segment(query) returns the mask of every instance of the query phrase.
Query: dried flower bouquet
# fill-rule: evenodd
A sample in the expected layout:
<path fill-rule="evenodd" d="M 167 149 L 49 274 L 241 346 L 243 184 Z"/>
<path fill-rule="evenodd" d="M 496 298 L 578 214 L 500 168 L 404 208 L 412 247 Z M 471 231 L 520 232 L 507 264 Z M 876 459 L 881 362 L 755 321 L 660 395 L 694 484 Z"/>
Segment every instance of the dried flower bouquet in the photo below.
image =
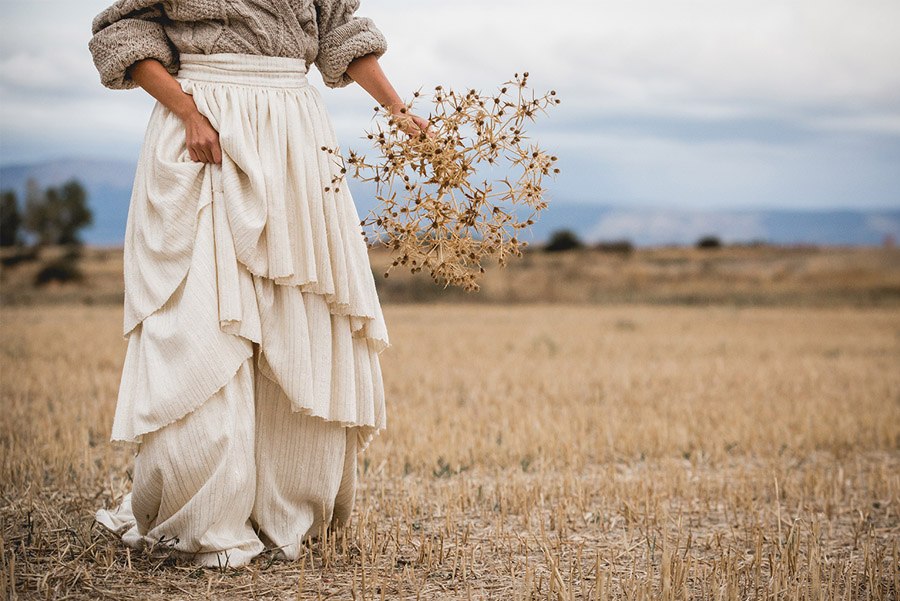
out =
<path fill-rule="evenodd" d="M 471 292 L 479 288 L 477 281 L 488 259 L 494 259 L 503 267 L 510 256 L 520 256 L 527 242 L 520 240 L 519 231 L 532 225 L 540 211 L 546 208 L 544 177 L 560 172 L 554 165 L 557 159 L 529 140 L 524 126 L 559 101 L 554 90 L 540 97 L 529 91 L 527 71 L 504 83 L 495 95 L 483 95 L 473 89 L 464 94 L 438 86 L 431 98 L 433 109 L 427 118 L 432 136 L 422 133 L 411 136 L 404 132 L 403 124 L 421 95 L 418 91 L 398 116 L 384 107 L 376 107 L 376 116 L 384 116 L 367 135 L 379 153 L 375 161 L 350 150 L 347 160 L 356 179 L 375 183 L 378 206 L 360 223 L 392 250 L 393 262 L 384 275 L 398 265 L 407 265 L 413 273 L 425 269 L 438 284 L 460 286 Z M 343 164 L 332 185 L 337 185 L 347 171 Z M 502 178 L 485 178 L 485 171 L 504 173 Z"/>

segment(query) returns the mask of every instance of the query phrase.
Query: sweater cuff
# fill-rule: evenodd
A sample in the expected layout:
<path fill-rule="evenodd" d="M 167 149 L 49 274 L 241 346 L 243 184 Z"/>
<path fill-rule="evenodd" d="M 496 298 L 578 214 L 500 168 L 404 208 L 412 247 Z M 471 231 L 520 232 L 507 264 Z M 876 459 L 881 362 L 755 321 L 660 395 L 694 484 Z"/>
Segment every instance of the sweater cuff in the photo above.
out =
<path fill-rule="evenodd" d="M 346 72 L 349 63 L 359 57 L 369 54 L 375 54 L 377 58 L 381 56 L 387 51 L 387 44 L 383 35 L 371 19 L 364 17 L 356 17 L 346 23 L 332 30 L 320 40 L 318 54 L 315 62 L 321 72 L 325 85 L 332 88 L 337 88 L 349 85 L 353 80 Z"/>
<path fill-rule="evenodd" d="M 153 58 L 162 63 L 170 74 L 177 74 L 179 67 L 178 52 L 169 41 L 164 29 L 160 23 L 143 19 L 122 19 L 113 23 L 94 34 L 88 45 L 103 86 L 112 89 L 131 89 L 138 86 L 127 73 L 128 67 L 142 59 Z"/>

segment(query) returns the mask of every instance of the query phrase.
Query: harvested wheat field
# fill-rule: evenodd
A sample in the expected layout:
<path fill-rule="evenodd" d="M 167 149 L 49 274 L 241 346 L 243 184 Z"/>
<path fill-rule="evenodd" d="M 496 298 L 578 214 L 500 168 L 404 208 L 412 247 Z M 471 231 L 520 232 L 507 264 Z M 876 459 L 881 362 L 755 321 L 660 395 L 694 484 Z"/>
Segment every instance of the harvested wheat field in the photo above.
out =
<path fill-rule="evenodd" d="M 109 599 L 630 599 L 897 599 L 900 589 L 900 316 L 895 307 L 798 308 L 713 306 L 433 304 L 384 306 L 394 345 L 382 355 L 388 402 L 388 429 L 360 459 L 360 491 L 350 527 L 314 544 L 301 562 L 289 563 L 262 557 L 245 569 L 195 569 L 179 565 L 163 551 L 131 553 L 91 518 L 96 507 L 114 504 L 126 489 L 131 449 L 107 444 L 125 346 L 119 306 L 53 305 L 5 307 L 2 311 L 2 523 L 3 553 L 0 586 L 8 598 Z"/>

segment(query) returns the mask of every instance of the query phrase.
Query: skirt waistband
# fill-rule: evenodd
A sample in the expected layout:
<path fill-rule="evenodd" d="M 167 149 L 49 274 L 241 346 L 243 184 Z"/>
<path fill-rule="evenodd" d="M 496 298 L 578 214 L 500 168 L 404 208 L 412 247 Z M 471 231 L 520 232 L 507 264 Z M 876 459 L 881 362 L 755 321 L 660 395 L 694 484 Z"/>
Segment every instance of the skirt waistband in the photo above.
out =
<path fill-rule="evenodd" d="M 180 53 L 180 67 L 175 79 L 186 79 L 216 83 L 228 83 L 272 87 L 294 88 L 308 85 L 306 60 L 300 58 L 234 53 L 218 53 L 208 54 Z"/>

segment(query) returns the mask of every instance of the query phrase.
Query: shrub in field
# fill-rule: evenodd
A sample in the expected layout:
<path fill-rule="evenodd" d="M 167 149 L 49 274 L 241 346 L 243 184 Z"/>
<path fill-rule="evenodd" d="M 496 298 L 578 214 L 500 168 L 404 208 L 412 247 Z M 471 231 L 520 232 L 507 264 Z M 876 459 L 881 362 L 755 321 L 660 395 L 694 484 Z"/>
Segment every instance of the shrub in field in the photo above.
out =
<path fill-rule="evenodd" d="M 4 267 L 14 267 L 20 264 L 37 260 L 39 257 L 39 249 L 36 247 L 21 246 L 23 247 L 15 247 L 8 252 L 3 253 L 0 257 L 0 264 Z"/>
<path fill-rule="evenodd" d="M 407 265 L 413 273 L 425 269 L 438 284 L 460 286 L 468 291 L 475 291 L 486 260 L 494 259 L 503 267 L 510 256 L 520 256 L 527 243 L 519 239 L 519 230 L 531 226 L 541 210 L 545 208 L 543 177 L 560 172 L 554 165 L 557 159 L 529 140 L 525 127 L 548 107 L 559 103 L 554 90 L 540 97 L 529 92 L 527 71 L 504 83 L 494 95 L 485 95 L 473 89 L 463 93 L 437 86 L 431 98 L 431 110 L 427 118 L 433 135 L 408 135 L 403 131 L 420 93 L 396 116 L 383 106 L 375 110 L 387 119 L 366 134 L 379 153 L 375 161 L 351 151 L 347 162 L 358 180 L 375 183 L 378 206 L 360 223 L 392 250 L 393 262 L 384 275 L 398 265 Z M 500 171 L 504 177 L 490 181 L 486 171 Z M 340 174 L 331 184 L 338 182 L 347 171 L 342 162 Z"/>
<path fill-rule="evenodd" d="M 607 253 L 612 253 L 628 255 L 632 254 L 634 250 L 634 244 L 629 240 L 614 240 L 610 241 L 602 241 L 595 244 L 594 248 L 599 251 Z"/>
<path fill-rule="evenodd" d="M 49 262 L 35 275 L 34 284 L 37 286 L 42 286 L 54 281 L 62 283 L 83 281 L 84 275 L 77 262 L 76 256 L 74 256 L 70 253 Z"/>
<path fill-rule="evenodd" d="M 564 229 L 553 233 L 550 238 L 544 249 L 549 252 L 556 252 L 583 248 L 583 244 L 577 235 L 572 230 Z"/>
<path fill-rule="evenodd" d="M 723 246 L 721 240 L 716 236 L 708 235 L 710 236 L 704 236 L 699 239 L 696 244 L 696 247 L 702 249 L 719 248 Z"/>

